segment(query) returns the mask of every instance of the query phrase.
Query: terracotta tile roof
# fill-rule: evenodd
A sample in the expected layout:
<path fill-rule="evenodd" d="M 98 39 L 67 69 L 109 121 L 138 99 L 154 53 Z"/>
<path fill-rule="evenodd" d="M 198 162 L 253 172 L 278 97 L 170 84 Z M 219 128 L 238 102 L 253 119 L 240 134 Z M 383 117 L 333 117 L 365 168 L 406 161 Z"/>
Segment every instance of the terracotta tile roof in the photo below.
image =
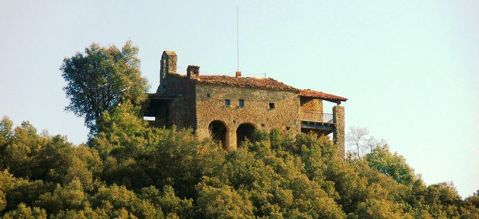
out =
<path fill-rule="evenodd" d="M 345 101 L 348 99 L 340 96 L 338 96 L 322 92 L 309 89 L 303 89 L 305 90 L 300 90 L 300 96 L 305 97 L 320 98 L 318 99 L 328 100 L 334 102 L 338 102 Z"/>
<path fill-rule="evenodd" d="M 209 84 L 224 85 L 228 85 L 240 87 L 247 87 L 265 89 L 277 90 L 288 91 L 299 92 L 299 90 L 293 87 L 278 81 L 271 78 L 265 78 L 243 77 L 233 77 L 229 76 L 211 75 L 201 75 L 193 78 L 195 80 L 199 83 Z"/>
<path fill-rule="evenodd" d="M 346 98 L 335 95 L 313 90 L 309 89 L 298 89 L 271 78 L 240 77 L 236 77 L 221 75 L 200 75 L 195 77 L 191 78 L 199 83 L 204 84 L 225 85 L 241 87 L 246 87 L 264 89 L 275 90 L 290 91 L 298 93 L 301 97 L 308 97 L 321 99 L 337 103 L 348 100 Z M 188 78 L 184 75 L 175 74 L 171 76 L 183 78 Z"/>

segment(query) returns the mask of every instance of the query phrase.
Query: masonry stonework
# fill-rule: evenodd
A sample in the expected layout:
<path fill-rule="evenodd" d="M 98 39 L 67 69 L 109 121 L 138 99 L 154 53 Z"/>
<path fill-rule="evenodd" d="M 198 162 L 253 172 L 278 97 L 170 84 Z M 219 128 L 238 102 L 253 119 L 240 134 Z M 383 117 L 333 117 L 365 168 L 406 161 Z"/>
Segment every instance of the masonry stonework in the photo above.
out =
<path fill-rule="evenodd" d="M 344 157 L 344 107 L 339 104 L 347 100 L 346 98 L 322 92 L 306 89 L 302 90 L 290 86 L 270 78 L 241 77 L 241 72 L 236 72 L 234 76 L 214 75 L 201 75 L 199 66 L 189 65 L 186 74 L 177 74 L 177 54 L 172 51 L 164 51 L 161 59 L 160 84 L 155 94 L 149 94 L 149 103 L 144 111 L 144 115 L 156 119 L 151 123 L 157 126 L 168 126 L 175 125 L 180 128 L 191 128 L 199 139 L 210 138 L 218 142 L 227 150 L 236 150 L 245 140 L 250 139 L 255 130 L 270 131 L 275 128 L 285 134 L 293 136 L 301 132 L 311 132 L 321 135 L 333 134 L 333 140 L 339 148 L 340 154 Z M 333 114 L 325 113 L 323 107 L 323 100 L 338 104 L 332 109 Z"/>
<path fill-rule="evenodd" d="M 300 131 L 299 127 L 300 123 L 298 114 L 300 109 L 298 95 L 291 91 L 280 91 L 233 87 L 214 85 L 197 85 L 196 92 L 196 97 L 197 103 L 196 107 L 197 127 L 197 135 L 201 138 L 206 138 L 210 136 L 208 126 L 213 121 L 221 121 L 226 124 L 228 136 L 227 147 L 228 150 L 235 150 L 237 146 L 236 132 L 239 125 L 247 123 L 253 125 L 256 129 L 269 131 L 273 129 L 278 129 L 286 134 L 295 135 Z M 225 106 L 225 100 L 230 100 L 230 106 Z M 240 100 L 243 100 L 243 106 L 239 105 Z M 270 104 L 276 105 L 272 110 Z"/>
<path fill-rule="evenodd" d="M 345 111 L 343 106 L 338 105 L 333 107 L 333 117 L 335 125 L 335 129 L 333 135 L 333 139 L 336 145 L 338 145 L 339 153 L 341 157 L 344 157 L 345 153 Z"/>
<path fill-rule="evenodd" d="M 323 121 L 323 113 L 322 115 L 323 109 L 323 103 L 321 99 L 307 98 L 302 97 L 300 100 L 301 109 L 300 112 L 300 117 L 306 120 L 315 121 Z"/>

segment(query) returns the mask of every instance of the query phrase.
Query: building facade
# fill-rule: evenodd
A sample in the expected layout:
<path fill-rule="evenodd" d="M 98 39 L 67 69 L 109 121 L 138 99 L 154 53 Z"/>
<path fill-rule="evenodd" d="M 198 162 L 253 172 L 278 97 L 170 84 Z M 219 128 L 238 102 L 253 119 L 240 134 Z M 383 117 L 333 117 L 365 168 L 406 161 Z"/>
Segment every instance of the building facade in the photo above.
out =
<path fill-rule="evenodd" d="M 270 78 L 264 78 L 242 77 L 239 71 L 234 76 L 214 75 L 200 75 L 199 66 L 189 65 L 185 74 L 179 74 L 176 69 L 177 55 L 172 51 L 166 51 L 162 53 L 160 76 L 160 84 L 155 94 L 149 94 L 149 102 L 144 115 L 155 119 L 151 122 L 157 126 L 167 126 L 175 125 L 181 128 L 192 128 L 199 139 L 210 138 L 221 143 L 226 150 L 234 150 L 253 134 L 255 130 L 268 130 L 277 129 L 286 134 L 295 135 L 301 132 L 313 132 L 319 135 L 333 135 L 333 140 L 343 155 L 344 153 L 344 107 L 340 105 L 347 98 L 308 89 L 304 90 L 295 88 Z M 336 103 L 331 113 L 323 113 L 323 100 Z"/>

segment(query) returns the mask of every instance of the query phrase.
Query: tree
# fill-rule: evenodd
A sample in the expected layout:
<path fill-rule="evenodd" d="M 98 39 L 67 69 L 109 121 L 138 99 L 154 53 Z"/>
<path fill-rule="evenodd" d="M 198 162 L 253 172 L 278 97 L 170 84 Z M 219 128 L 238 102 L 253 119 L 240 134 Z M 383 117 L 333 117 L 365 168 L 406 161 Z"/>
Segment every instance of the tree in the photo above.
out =
<path fill-rule="evenodd" d="M 105 111 L 111 112 L 115 106 L 125 101 L 129 101 L 134 104 L 140 104 L 145 98 L 145 94 L 147 90 L 147 81 L 140 74 L 140 61 L 137 56 L 138 52 L 138 48 L 134 46 L 128 40 L 121 50 L 114 46 L 106 47 L 101 47 L 94 43 L 90 47 L 86 48 L 84 53 L 78 53 L 69 58 L 65 58 L 61 67 L 62 76 L 68 84 L 64 88 L 66 95 L 70 100 L 70 104 L 65 109 L 71 111 L 78 116 L 84 117 L 84 123 L 90 130 L 90 134 L 94 134 L 98 131 L 96 126 L 102 115 Z"/>
<path fill-rule="evenodd" d="M 91 146 L 73 145 L 61 136 L 39 135 L 31 124 L 25 122 L 16 128 L 7 118 L 0 121 L 0 197 L 0 218 L 256 218 L 479 218 L 479 192 L 463 201 L 451 183 L 442 183 L 427 186 L 407 164 L 403 157 L 390 151 L 386 146 L 375 146 L 372 152 L 359 159 L 351 155 L 344 159 L 337 156 L 337 148 L 328 137 L 318 137 L 312 134 L 300 134 L 293 138 L 282 135 L 278 130 L 271 133 L 256 133 L 253 138 L 235 151 L 224 151 L 220 145 L 208 140 L 200 141 L 188 130 L 169 129 L 149 127 L 141 118 L 137 117 L 139 106 L 133 106 L 128 100 L 102 116 L 99 131 L 91 140 Z"/>
<path fill-rule="evenodd" d="M 253 218 L 253 207 L 251 201 L 246 198 L 242 196 L 234 189 L 229 186 L 223 186 L 219 188 L 210 185 L 206 182 L 198 184 L 198 197 L 197 201 L 200 212 L 204 218 Z M 206 181 L 208 180 L 206 177 Z"/>
<path fill-rule="evenodd" d="M 10 140 L 13 135 L 13 121 L 11 121 L 8 117 L 4 116 L 3 117 L 0 121 L 0 147 L 2 147 Z"/>
<path fill-rule="evenodd" d="M 465 200 L 467 204 L 469 204 L 475 206 L 477 208 L 479 208 L 479 190 L 477 190 L 477 191 L 473 193 L 473 195 L 469 197 Z"/>
<path fill-rule="evenodd" d="M 11 211 L 4 215 L 4 218 L 8 219 L 12 218 L 23 219 L 23 218 L 28 219 L 32 218 L 45 219 L 47 218 L 47 214 L 45 210 L 36 207 L 32 209 L 32 208 L 25 205 L 25 204 L 22 203 L 18 205 L 17 209 Z"/>
<path fill-rule="evenodd" d="M 356 127 L 351 127 L 348 132 L 346 138 L 347 141 L 350 146 L 354 148 L 355 152 L 353 152 L 360 160 L 361 156 L 363 150 L 369 150 L 369 153 L 372 153 L 375 147 L 379 145 L 385 145 L 386 141 L 382 139 L 380 140 L 377 139 L 372 136 L 368 135 L 370 134 L 368 129 L 363 127 L 364 128 Z"/>
<path fill-rule="evenodd" d="M 416 179 L 414 172 L 407 164 L 405 158 L 401 156 L 396 153 L 390 153 L 388 146 L 379 146 L 374 149 L 371 153 L 365 156 L 367 162 L 370 167 L 386 175 L 391 177 L 399 183 L 409 185 L 411 185 Z"/>
<path fill-rule="evenodd" d="M 80 180 L 76 179 L 64 187 L 57 185 L 53 192 L 48 192 L 43 194 L 39 196 L 39 200 L 36 201 L 35 205 L 39 206 L 44 209 L 45 209 L 50 213 L 55 213 L 61 210 L 68 209 L 82 209 L 89 205 L 87 203 L 87 196 L 84 191 L 82 186 Z"/>

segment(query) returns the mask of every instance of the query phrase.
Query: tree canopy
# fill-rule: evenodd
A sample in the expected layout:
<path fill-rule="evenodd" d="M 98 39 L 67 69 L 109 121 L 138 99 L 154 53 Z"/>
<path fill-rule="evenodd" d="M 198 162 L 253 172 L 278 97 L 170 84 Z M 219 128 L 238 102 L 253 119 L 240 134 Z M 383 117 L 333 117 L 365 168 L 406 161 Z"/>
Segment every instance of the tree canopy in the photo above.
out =
<path fill-rule="evenodd" d="M 62 68 L 63 76 L 67 82 L 65 90 L 71 101 L 67 109 L 85 118 L 85 123 L 91 130 L 89 145 L 74 145 L 61 135 L 38 134 L 36 129 L 27 121 L 16 127 L 6 116 L 0 120 L 0 215 L 4 218 L 479 218 L 479 191 L 465 199 L 461 198 L 451 183 L 426 185 L 400 155 L 391 152 L 387 146 L 367 136 L 367 131 L 358 132 L 353 139 L 357 154 L 350 153 L 346 158 L 340 157 L 336 147 L 328 137 L 302 133 L 294 137 L 282 135 L 279 130 L 255 133 L 253 138 L 234 151 L 225 151 L 219 144 L 207 139 L 197 139 L 191 129 L 186 129 L 150 127 L 140 116 L 140 105 L 146 90 L 146 82 L 140 75 L 137 55 L 138 49 L 128 43 L 120 50 L 113 46 L 104 48 L 94 44 L 81 53 L 65 59 Z M 361 145 L 367 145 L 370 153 L 361 156 Z"/>
<path fill-rule="evenodd" d="M 70 100 L 70 104 L 65 108 L 75 113 L 76 115 L 84 117 L 85 125 L 90 129 L 90 133 L 93 134 L 97 132 L 97 122 L 101 117 L 104 112 L 111 112 L 115 106 L 124 101 L 129 101 L 135 104 L 139 103 L 145 98 L 145 94 L 147 90 L 147 81 L 141 77 L 140 70 L 140 61 L 137 56 L 138 52 L 138 48 L 129 41 L 120 49 L 114 46 L 106 47 L 102 47 L 97 44 L 93 44 L 89 47 L 85 49 L 84 53 L 78 53 L 69 58 L 65 58 L 61 67 L 62 76 L 68 84 L 64 88 L 67 96 Z"/>
<path fill-rule="evenodd" d="M 376 147 L 373 152 L 360 159 L 353 155 L 343 159 L 337 155 L 336 146 L 326 137 L 319 138 L 314 135 L 301 134 L 294 138 L 281 135 L 279 131 L 256 133 L 254 138 L 236 151 L 227 152 L 210 140 L 199 140 L 188 130 L 169 129 L 149 127 L 142 119 L 137 117 L 137 107 L 129 103 L 125 103 L 104 114 L 102 120 L 104 125 L 88 146 L 71 144 L 62 136 L 39 135 L 28 121 L 15 128 L 7 117 L 0 121 L 0 214 L 7 218 L 227 218 L 251 218 L 255 217 L 274 218 L 477 218 L 479 214 L 478 194 L 462 200 L 451 183 L 442 183 L 427 186 L 406 163 L 404 159 L 384 146 Z"/>

